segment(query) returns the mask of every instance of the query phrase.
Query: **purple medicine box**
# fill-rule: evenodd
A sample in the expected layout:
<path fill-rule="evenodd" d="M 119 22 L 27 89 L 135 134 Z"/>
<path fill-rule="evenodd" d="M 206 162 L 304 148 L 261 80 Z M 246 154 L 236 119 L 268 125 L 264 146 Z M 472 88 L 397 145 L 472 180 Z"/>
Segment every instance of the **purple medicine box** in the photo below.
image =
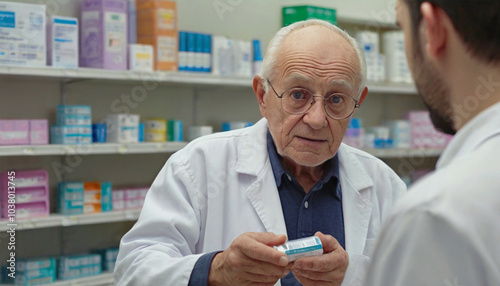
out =
<path fill-rule="evenodd" d="M 128 21 L 127 17 L 128 9 L 128 0 L 83 0 L 81 8 L 81 15 L 80 66 L 84 67 L 123 70 L 127 70 L 127 47 Z"/>

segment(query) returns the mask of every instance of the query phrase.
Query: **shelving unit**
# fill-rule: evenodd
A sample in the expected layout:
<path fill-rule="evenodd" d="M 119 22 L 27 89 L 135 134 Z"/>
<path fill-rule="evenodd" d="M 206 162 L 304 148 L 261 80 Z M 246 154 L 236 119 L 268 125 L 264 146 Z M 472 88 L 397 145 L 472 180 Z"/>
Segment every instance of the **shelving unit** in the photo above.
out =
<path fill-rule="evenodd" d="M 88 155 L 111 154 L 138 154 L 161 153 L 172 153 L 177 151 L 184 147 L 187 143 L 183 142 L 142 142 L 140 143 L 107 143 L 83 145 L 60 145 L 56 144 L 44 145 L 30 145 L 8 146 L 0 146 L 0 156 L 33 156 L 56 155 Z"/>
<path fill-rule="evenodd" d="M 141 102 L 142 106 L 130 112 L 137 113 L 170 116 L 169 111 L 176 110 L 176 116 L 187 114 L 188 121 L 186 125 L 193 124 L 216 125 L 223 118 L 233 120 L 238 116 L 245 118 L 252 116 L 237 109 L 255 109 L 253 120 L 260 118 L 257 105 L 249 106 L 256 101 L 252 95 L 252 78 L 240 77 L 224 77 L 208 74 L 184 72 L 141 72 L 92 69 L 87 68 L 69 69 L 41 67 L 0 66 L 0 93 L 5 99 L 0 98 L 0 105 L 8 106 L 2 116 L 14 118 L 51 118 L 54 107 L 69 97 L 69 103 L 92 105 L 99 117 L 109 112 L 112 100 L 119 99 L 123 92 L 130 92 L 136 86 L 142 86 L 144 82 L 158 84 L 158 88 L 147 94 L 153 104 Z M 42 166 L 49 169 L 54 161 L 63 165 L 77 155 L 90 155 L 72 165 L 70 179 L 89 179 L 104 170 L 115 176 L 122 172 L 123 181 L 134 180 L 152 181 L 150 177 L 144 177 L 145 173 L 156 175 L 158 164 L 144 170 L 149 161 L 162 162 L 171 154 L 186 146 L 187 142 L 167 142 L 163 143 L 147 143 L 125 144 L 107 143 L 86 145 L 0 146 L 0 167 L 3 171 L 11 165 L 29 168 Z M 47 217 L 20 219 L 15 222 L 18 239 L 25 235 L 24 241 L 31 241 L 29 236 L 35 232 L 45 238 L 52 232 L 64 233 L 64 240 L 52 242 L 62 249 L 77 231 L 89 228 L 102 230 L 119 223 L 128 226 L 139 217 L 140 209 L 93 214 L 66 216 L 53 213 Z M 253 28 L 252 37 L 263 39 L 263 47 L 275 28 L 264 21 L 255 21 L 256 17 L 240 17 L 234 27 L 223 21 L 215 11 L 209 11 L 201 6 L 212 8 L 212 3 L 178 1 L 179 9 L 199 10 L 185 18 L 187 22 L 178 24 L 182 29 L 204 32 L 215 32 L 200 30 L 198 19 L 205 19 L 210 12 L 222 21 L 211 21 L 215 28 L 230 27 L 227 32 L 221 31 L 216 33 L 243 39 L 246 35 L 231 35 L 242 22 L 250 21 Z M 441 150 L 383 149 L 362 149 L 383 159 L 414 157 L 434 158 L 440 155 Z M 368 82 L 369 93 L 393 96 L 404 95 L 408 98 L 416 94 L 415 86 L 407 84 Z M 57 286 L 83 285 L 87 286 L 114 285 L 111 272 L 96 276 L 52 283 Z M 380 29 L 396 29 L 397 25 L 345 17 L 337 17 L 340 25 L 372 27 L 375 22 Z M 270 8 L 258 12 L 268 16 L 275 15 L 283 3 L 273 3 L 262 0 L 260 5 Z M 75 3 L 57 6 L 62 15 L 75 16 Z M 35 101 L 26 110 L 19 108 L 19 113 L 12 112 L 13 102 L 18 101 L 20 105 L 29 100 Z M 8 228 L 6 220 L 0 220 L 0 239 L 6 241 L 1 236 Z M 244 2 L 234 8 L 237 13 L 252 9 L 244 9 L 243 5 L 256 5 Z M 171 108 L 163 114 L 157 111 L 166 107 Z M 206 110 L 212 110 L 213 116 L 207 114 Z M 223 109 L 231 115 L 219 112 Z M 224 17 L 231 18 L 229 11 Z M 37 2 L 33 0 L 24 0 L 24 2 Z M 85 237 L 91 239 L 92 232 Z M 7 250 L 0 249 L 0 255 Z M 200 108 L 205 111 L 198 115 Z M 51 192 L 56 188 L 52 184 Z M 204 16 L 199 18 L 196 13 Z M 332 4 L 325 2 L 325 6 Z"/>
<path fill-rule="evenodd" d="M 47 284 L 53 286 L 110 286 L 114 285 L 113 278 L 113 274 L 108 272 L 98 275 L 81 278 L 68 280 L 57 280 L 56 282 Z M 0 284 L 0 286 L 7 286 L 13 284 Z"/>
<path fill-rule="evenodd" d="M 92 214 L 72 215 L 68 215 L 52 214 L 46 217 L 37 217 L 21 219 L 18 220 L 14 223 L 16 230 L 23 230 L 56 227 L 65 227 L 83 225 L 107 223 L 125 221 L 135 221 L 139 217 L 140 209 L 130 209 L 126 210 L 122 210 L 99 213 Z M 9 230 L 9 224 L 12 224 L 6 220 L 2 219 L 0 222 L 0 230 L 1 232 Z"/>

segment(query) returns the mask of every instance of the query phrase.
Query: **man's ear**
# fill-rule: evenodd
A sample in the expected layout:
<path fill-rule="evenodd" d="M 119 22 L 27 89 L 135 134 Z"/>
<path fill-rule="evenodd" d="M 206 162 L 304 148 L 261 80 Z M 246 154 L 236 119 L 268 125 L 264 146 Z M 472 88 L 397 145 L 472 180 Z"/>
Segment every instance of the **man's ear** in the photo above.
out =
<path fill-rule="evenodd" d="M 428 2 L 421 3 L 420 9 L 422 14 L 422 22 L 419 28 L 421 43 L 423 46 L 423 51 L 432 59 L 438 58 L 446 48 L 448 34 L 448 28 L 450 28 L 451 22 L 445 12 L 441 9 Z"/>
<path fill-rule="evenodd" d="M 359 106 L 361 106 L 361 105 L 366 97 L 366 96 L 368 92 L 368 88 L 365 86 L 361 95 L 359 98 L 358 103 Z"/>
<path fill-rule="evenodd" d="M 257 101 L 258 102 L 261 114 L 264 117 L 266 117 L 266 105 L 264 101 L 264 97 L 266 93 L 264 86 L 263 79 L 258 75 L 256 75 L 253 80 L 253 88 Z"/>

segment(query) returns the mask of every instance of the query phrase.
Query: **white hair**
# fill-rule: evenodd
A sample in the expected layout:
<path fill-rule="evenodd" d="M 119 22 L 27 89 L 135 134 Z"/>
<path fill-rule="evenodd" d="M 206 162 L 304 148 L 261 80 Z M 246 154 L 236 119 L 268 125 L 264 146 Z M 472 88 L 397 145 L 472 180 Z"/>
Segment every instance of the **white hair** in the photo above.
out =
<path fill-rule="evenodd" d="M 334 25 L 326 21 L 314 19 L 309 19 L 311 20 L 300 21 L 284 27 L 280 29 L 270 41 L 264 57 L 260 76 L 264 79 L 269 79 L 273 71 L 276 67 L 278 59 L 276 55 L 285 39 L 287 35 L 296 30 L 310 26 L 314 26 L 314 25 L 326 27 L 344 38 L 354 49 L 358 57 L 360 69 L 360 73 L 357 75 L 360 81 L 360 85 L 358 91 L 357 99 L 359 99 L 366 84 L 367 72 L 366 61 L 363 53 L 357 41 L 348 34 L 348 33 Z M 265 90 L 268 91 L 268 85 L 266 80 L 263 81 Z"/>

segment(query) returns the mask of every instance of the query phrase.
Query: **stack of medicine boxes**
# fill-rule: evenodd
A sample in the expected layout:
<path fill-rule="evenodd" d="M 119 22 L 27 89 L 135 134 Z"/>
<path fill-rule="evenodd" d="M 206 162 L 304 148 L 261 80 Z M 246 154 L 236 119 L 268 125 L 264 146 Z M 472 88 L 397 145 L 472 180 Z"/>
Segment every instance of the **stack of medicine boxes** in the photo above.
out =
<path fill-rule="evenodd" d="M 52 257 L 50 258 L 26 259 L 19 259 L 16 264 L 15 281 L 15 285 L 36 285 L 50 283 L 55 282 L 56 278 L 56 259 Z M 4 282 L 12 282 L 7 280 L 14 280 L 7 276 L 3 276 Z"/>
<path fill-rule="evenodd" d="M 176 2 L 172 1 L 158 0 L 136 0 L 137 26 L 137 40 L 138 44 L 153 45 L 155 53 L 155 70 L 177 71 L 178 67 L 177 63 L 178 45 L 177 14 L 176 7 Z"/>
<path fill-rule="evenodd" d="M 63 214 L 70 215 L 106 212 L 112 210 L 112 186 L 110 182 L 61 182 L 59 185 L 59 212 Z"/>
<path fill-rule="evenodd" d="M 58 258 L 58 278 L 62 280 L 72 279 L 101 274 L 102 270 L 101 255 L 97 254 L 87 254 L 83 255 L 62 256 Z"/>
<path fill-rule="evenodd" d="M 2 206 L 1 206 L 3 218 L 9 218 L 9 214 L 14 214 L 10 211 L 8 206 L 11 196 L 15 195 L 15 217 L 17 219 L 41 216 L 48 216 L 50 212 L 49 193 L 49 179 L 47 171 L 43 170 L 34 170 L 32 171 L 16 171 L 15 175 L 10 172 L 6 172 L 0 173 L 0 193 L 2 197 Z M 9 186 L 15 186 L 15 192 L 9 192 Z"/>
<path fill-rule="evenodd" d="M 59 105 L 57 108 L 56 126 L 51 126 L 51 144 L 92 144 L 91 106 L 67 105 Z"/>

